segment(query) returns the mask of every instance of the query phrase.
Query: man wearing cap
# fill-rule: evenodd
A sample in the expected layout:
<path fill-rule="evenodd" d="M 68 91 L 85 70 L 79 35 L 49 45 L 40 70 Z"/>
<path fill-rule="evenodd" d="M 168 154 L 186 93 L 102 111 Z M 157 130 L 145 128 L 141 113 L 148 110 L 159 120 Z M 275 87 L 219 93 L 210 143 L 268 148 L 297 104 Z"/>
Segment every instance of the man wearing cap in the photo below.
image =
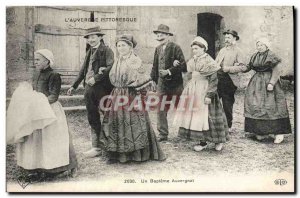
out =
<path fill-rule="evenodd" d="M 158 26 L 158 29 L 153 31 L 155 33 L 160 44 L 155 50 L 153 66 L 151 73 L 151 77 L 157 84 L 157 89 L 158 93 L 161 98 L 165 97 L 169 104 L 173 97 L 176 97 L 175 106 L 178 102 L 183 89 L 183 83 L 182 72 L 186 72 L 186 64 L 184 56 L 180 46 L 173 42 L 169 41 L 169 37 L 174 35 L 169 31 L 169 27 L 162 24 Z M 168 139 L 168 127 L 167 116 L 168 106 L 160 107 L 159 108 L 157 116 L 157 125 L 159 133 L 158 141 L 164 141 Z"/>
<path fill-rule="evenodd" d="M 85 59 L 82 67 L 77 78 L 71 87 L 68 91 L 68 95 L 71 95 L 73 91 L 77 88 L 82 81 L 85 88 L 85 92 L 84 95 L 88 117 L 88 119 L 91 129 L 92 148 L 88 151 L 84 153 L 86 157 L 94 157 L 100 154 L 99 136 L 101 128 L 100 115 L 98 107 L 99 106 L 99 102 L 104 95 L 109 95 L 113 87 L 112 86 L 109 79 L 109 72 L 114 62 L 114 53 L 109 47 L 104 44 L 103 39 L 103 34 L 98 26 L 87 30 L 87 34 L 83 37 L 87 39 L 87 41 L 89 48 L 87 51 Z"/>
<path fill-rule="evenodd" d="M 237 74 L 238 72 L 242 71 L 244 63 L 244 56 L 241 49 L 237 45 L 236 43 L 239 39 L 238 33 L 233 30 L 228 30 L 223 33 L 225 36 L 225 47 L 221 49 L 216 58 L 216 62 L 222 67 L 218 72 L 218 88 L 217 86 L 219 96 L 222 100 L 223 106 L 227 120 L 230 133 L 231 131 L 233 117 L 232 115 L 233 109 L 233 105 L 235 101 L 234 95 L 236 91 L 239 80 Z"/>

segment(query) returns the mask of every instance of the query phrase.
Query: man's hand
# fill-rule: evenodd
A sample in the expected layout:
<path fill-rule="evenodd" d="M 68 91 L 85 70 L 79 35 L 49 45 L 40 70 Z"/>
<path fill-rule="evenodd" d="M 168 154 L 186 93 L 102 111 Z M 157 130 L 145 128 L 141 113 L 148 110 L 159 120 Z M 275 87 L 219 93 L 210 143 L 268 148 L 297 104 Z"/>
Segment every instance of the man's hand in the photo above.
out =
<path fill-rule="evenodd" d="M 75 89 L 72 87 L 68 89 L 67 94 L 67 95 L 71 96 L 69 95 L 72 95 L 72 93 Z"/>
<path fill-rule="evenodd" d="M 87 83 L 88 85 L 93 86 L 95 84 L 95 80 L 93 76 L 92 78 L 89 79 Z"/>
<path fill-rule="evenodd" d="M 159 70 L 159 72 L 160 76 L 164 77 L 168 75 L 169 74 L 167 70 Z"/>
<path fill-rule="evenodd" d="M 99 70 L 98 74 L 103 74 L 103 70 L 107 69 L 104 67 L 100 67 Z"/>
<path fill-rule="evenodd" d="M 180 65 L 180 62 L 177 60 L 176 59 L 173 63 L 173 66 L 176 67 Z"/>
<path fill-rule="evenodd" d="M 207 97 L 205 97 L 205 101 L 204 102 L 206 105 L 211 104 L 211 99 Z"/>
<path fill-rule="evenodd" d="M 267 87 L 267 91 L 273 91 L 274 87 L 273 85 L 269 83 Z"/>

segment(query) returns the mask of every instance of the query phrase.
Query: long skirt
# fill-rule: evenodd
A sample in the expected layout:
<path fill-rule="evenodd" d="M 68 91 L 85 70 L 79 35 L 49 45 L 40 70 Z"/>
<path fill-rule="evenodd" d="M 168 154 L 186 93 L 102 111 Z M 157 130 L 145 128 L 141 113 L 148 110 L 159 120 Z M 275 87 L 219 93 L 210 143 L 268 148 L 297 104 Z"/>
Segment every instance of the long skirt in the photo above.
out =
<path fill-rule="evenodd" d="M 182 138 L 194 140 L 199 141 L 217 143 L 224 143 L 228 141 L 229 139 L 228 127 L 226 117 L 220 100 L 218 96 L 219 95 L 217 95 L 212 98 L 212 102 L 208 105 L 209 109 L 208 113 L 209 113 L 208 119 L 209 125 L 209 129 L 206 131 L 199 131 L 186 128 L 182 127 L 179 128 L 178 136 Z"/>
<path fill-rule="evenodd" d="M 13 94 L 7 111 L 7 144 L 16 144 L 16 151 L 17 165 L 27 170 L 44 170 L 48 172 L 58 172 L 73 168 L 77 166 L 76 157 L 68 127 L 66 117 L 63 109 L 60 103 L 56 102 L 50 105 L 46 96 L 42 93 L 34 91 L 29 83 L 23 81 L 18 87 Z"/>
<path fill-rule="evenodd" d="M 58 101 L 50 105 L 57 118 L 56 121 L 44 128 L 35 130 L 32 134 L 24 137 L 23 141 L 17 144 L 16 148 L 17 164 L 21 167 L 27 170 L 41 170 L 45 172 L 54 173 L 69 170 L 77 166 L 77 161 L 74 148 L 72 142 L 71 136 L 69 133 L 66 117 L 61 105 Z"/>
<path fill-rule="evenodd" d="M 179 130 L 178 134 L 180 138 L 184 138 L 202 141 L 207 141 L 215 143 L 222 143 L 226 142 L 229 138 L 228 133 L 228 127 L 226 117 L 221 103 L 217 93 L 211 98 L 211 104 L 207 105 L 204 102 L 205 97 L 207 92 L 208 85 L 208 81 L 206 77 L 202 76 L 195 71 L 192 78 L 188 84 L 187 84 L 182 93 L 182 96 L 187 96 L 184 98 L 192 98 L 194 110 L 186 106 L 185 110 L 177 109 L 174 119 L 174 124 Z M 183 104 L 180 100 L 179 105 L 179 109 L 182 103 Z"/>
<path fill-rule="evenodd" d="M 100 135 L 100 142 L 101 146 L 104 150 L 108 152 L 109 159 L 114 159 L 120 162 L 136 161 L 140 162 L 150 160 L 165 160 L 165 156 L 157 140 L 149 118 L 148 112 L 141 110 L 129 110 L 125 108 L 120 108 L 116 110 L 113 108 L 114 102 L 110 101 L 107 105 L 113 107 L 109 109 L 111 110 L 105 112 L 101 130 Z M 136 96 L 133 90 L 132 92 L 127 88 L 116 88 L 111 92 L 112 99 L 116 96 L 125 96 L 129 98 L 133 98 Z"/>
<path fill-rule="evenodd" d="M 271 77 L 271 72 L 257 72 L 251 79 L 246 90 L 245 97 L 245 131 L 259 135 L 280 134 L 286 134 L 291 133 L 291 128 L 285 95 L 283 89 L 282 91 L 280 80 L 274 86 L 274 91 L 267 91 L 268 83 Z"/>

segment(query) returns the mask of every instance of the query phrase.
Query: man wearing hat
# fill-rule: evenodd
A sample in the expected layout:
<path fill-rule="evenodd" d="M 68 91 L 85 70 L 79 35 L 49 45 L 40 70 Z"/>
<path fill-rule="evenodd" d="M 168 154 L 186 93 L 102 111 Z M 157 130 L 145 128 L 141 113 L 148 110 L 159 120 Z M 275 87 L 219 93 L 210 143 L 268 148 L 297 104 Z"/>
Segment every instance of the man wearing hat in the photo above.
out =
<path fill-rule="evenodd" d="M 239 39 L 238 32 L 229 29 L 222 34 L 225 35 L 225 47 L 221 49 L 216 58 L 216 62 L 222 67 L 218 72 L 218 88 L 217 86 L 219 96 L 222 100 L 223 106 L 227 120 L 230 133 L 231 131 L 233 117 L 232 115 L 233 109 L 233 105 L 235 101 L 234 95 L 236 91 L 239 81 L 237 73 L 242 71 L 244 63 L 244 56 L 241 49 L 238 47 L 236 43 Z M 240 66 L 241 70 L 238 69 Z"/>
<path fill-rule="evenodd" d="M 73 91 L 77 88 L 82 81 L 85 88 L 84 98 L 85 98 L 87 112 L 88 116 L 88 120 L 91 127 L 92 148 L 88 151 L 84 153 L 86 157 L 94 157 L 100 154 L 99 136 L 101 127 L 99 108 L 99 102 L 104 95 L 109 95 L 113 87 L 112 86 L 109 79 L 109 72 L 114 62 L 114 53 L 109 47 L 105 45 L 102 38 L 104 34 L 101 31 L 99 27 L 95 27 L 87 30 L 87 34 L 83 37 L 87 39 L 89 49 L 87 51 L 85 59 L 82 67 L 77 78 L 71 87 L 68 91 L 68 95 L 71 95 Z"/>
<path fill-rule="evenodd" d="M 183 83 L 182 72 L 186 72 L 186 64 L 184 56 L 180 46 L 173 42 L 169 41 L 169 37 L 174 35 L 169 31 L 169 27 L 166 25 L 160 24 L 157 29 L 153 31 L 155 33 L 160 44 L 155 50 L 153 66 L 151 73 L 151 77 L 157 84 L 157 90 L 159 95 L 162 100 L 164 97 L 169 104 L 171 100 L 175 102 L 175 106 L 178 102 L 183 89 Z M 168 139 L 168 128 L 167 115 L 168 107 L 164 106 L 159 108 L 157 116 L 157 125 L 159 133 L 158 141 L 163 141 Z M 171 99 L 176 97 L 176 101 Z"/>

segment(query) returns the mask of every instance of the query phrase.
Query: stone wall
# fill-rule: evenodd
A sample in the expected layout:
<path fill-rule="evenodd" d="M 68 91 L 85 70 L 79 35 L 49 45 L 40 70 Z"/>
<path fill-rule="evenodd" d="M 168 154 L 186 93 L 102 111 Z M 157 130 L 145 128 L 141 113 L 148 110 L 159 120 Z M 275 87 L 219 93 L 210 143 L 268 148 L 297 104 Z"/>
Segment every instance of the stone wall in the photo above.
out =
<path fill-rule="evenodd" d="M 30 80 L 31 76 L 30 75 L 29 69 L 26 64 L 26 58 L 27 60 L 26 53 L 27 55 L 26 49 L 27 41 L 26 37 L 25 24 L 25 7 L 14 7 L 12 8 L 8 7 L 6 11 L 6 43 L 6 76 L 7 89 L 6 93 L 9 97 L 11 95 L 11 91 L 15 88 L 20 81 Z"/>
<path fill-rule="evenodd" d="M 118 9 L 119 15 L 130 13 L 130 16 L 135 16 L 139 19 L 137 24 L 129 26 L 124 26 L 119 29 L 118 33 L 132 33 L 137 40 L 138 44 L 136 48 L 136 52 L 142 59 L 146 63 L 151 65 L 155 48 L 158 44 L 153 33 L 157 26 L 162 23 L 169 26 L 174 35 L 171 39 L 180 45 L 187 60 L 191 57 L 190 43 L 197 34 L 197 14 L 202 13 L 212 13 L 217 14 L 223 17 L 222 23 L 224 29 L 234 29 L 239 33 L 240 37 L 238 44 L 245 54 L 247 63 L 251 56 L 256 50 L 255 44 L 257 39 L 262 36 L 270 39 L 272 45 L 269 47 L 282 58 L 282 75 L 294 75 L 294 61 L 293 48 L 294 44 L 293 37 L 293 11 L 292 7 L 225 7 L 207 6 L 197 7 L 122 7 Z M 241 79 L 240 88 L 246 87 L 253 73 L 252 71 L 246 74 L 239 74 Z M 222 37 L 219 44 L 222 48 L 224 45 Z"/>
<path fill-rule="evenodd" d="M 194 6 L 180 7 L 157 7 L 117 6 L 109 6 L 104 8 L 100 7 L 85 7 L 83 11 L 77 11 L 83 15 L 94 10 L 96 16 L 134 17 L 138 20 L 134 23 L 110 22 L 93 23 L 107 28 L 112 26 L 117 29 L 110 33 L 115 35 L 109 35 L 105 37 L 114 50 L 115 42 L 114 40 L 117 34 L 128 33 L 132 33 L 135 37 L 138 43 L 135 51 L 142 59 L 148 67 L 151 67 L 155 48 L 158 44 L 152 31 L 161 23 L 169 25 L 174 35 L 171 39 L 180 45 L 187 60 L 191 57 L 190 43 L 197 34 L 197 14 L 202 13 L 212 13 L 217 14 L 223 17 L 223 21 L 224 29 L 234 29 L 239 32 L 240 37 L 239 46 L 245 53 L 248 60 L 255 51 L 255 40 L 261 36 L 265 36 L 269 38 L 272 44 L 271 49 L 282 58 L 284 66 L 282 70 L 282 75 L 293 74 L 294 70 L 294 59 L 293 48 L 294 44 L 293 35 L 293 12 L 292 7 L 226 7 L 206 6 L 198 7 Z M 7 95 L 11 94 L 18 82 L 30 79 L 30 68 L 26 63 L 28 56 L 28 45 L 30 42 L 27 37 L 31 35 L 26 34 L 27 28 L 32 28 L 26 21 L 26 11 L 25 7 L 7 7 L 7 45 L 6 49 L 7 65 Z M 59 12 L 61 17 L 66 13 L 66 18 L 70 12 L 70 8 L 65 11 L 60 8 L 55 12 Z M 57 25 L 57 19 L 51 19 L 47 25 Z M 240 77 L 246 79 L 243 86 L 245 86 L 251 75 L 247 73 L 246 77 Z M 223 47 L 223 38 L 221 38 L 220 47 Z M 43 17 L 43 12 L 39 12 L 39 16 Z M 86 27 L 80 24 L 74 27 Z M 84 58 L 83 54 L 80 59 Z M 68 16 L 73 18 L 73 15 Z"/>
<path fill-rule="evenodd" d="M 240 37 L 239 46 L 243 49 L 248 60 L 255 51 L 255 42 L 258 37 L 264 36 L 269 38 L 272 44 L 271 49 L 279 55 L 283 60 L 286 67 L 285 71 L 288 73 L 293 73 L 293 14 L 292 7 L 204 7 L 121 7 L 118 11 L 120 16 L 130 13 L 130 16 L 136 16 L 138 19 L 138 23 L 130 26 L 124 26 L 119 29 L 118 33 L 132 33 L 136 38 L 138 42 L 136 50 L 146 63 L 152 63 L 152 55 L 155 48 L 158 44 L 152 31 L 161 23 L 169 25 L 171 29 L 175 34 L 172 40 L 179 44 L 182 48 L 187 59 L 191 57 L 190 43 L 197 34 L 197 14 L 208 12 L 217 14 L 223 17 L 225 26 L 225 30 L 229 28 L 238 31 Z M 224 43 L 220 43 L 222 47 Z"/>

